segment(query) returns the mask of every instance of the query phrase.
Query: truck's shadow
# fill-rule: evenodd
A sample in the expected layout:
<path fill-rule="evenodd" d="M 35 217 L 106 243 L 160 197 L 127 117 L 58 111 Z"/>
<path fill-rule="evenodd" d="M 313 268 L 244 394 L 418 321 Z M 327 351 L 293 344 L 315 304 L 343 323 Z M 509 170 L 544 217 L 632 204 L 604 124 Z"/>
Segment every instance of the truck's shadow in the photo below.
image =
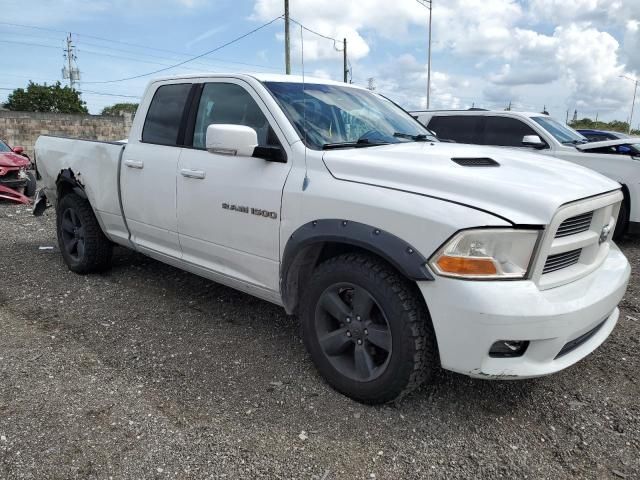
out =
<path fill-rule="evenodd" d="M 263 333 L 263 338 L 268 339 L 273 338 L 276 331 L 281 334 L 286 331 L 286 338 L 299 340 L 292 345 L 273 345 L 274 349 L 279 350 L 295 349 L 298 361 L 306 363 L 312 369 L 310 359 L 300 344 L 298 319 L 294 317 L 286 315 L 283 309 L 269 303 L 227 287 L 166 265 L 144 256 L 122 249 L 118 249 L 111 272 L 104 276 L 134 275 L 140 281 L 156 283 L 159 275 L 163 280 L 159 280 L 167 295 L 182 299 L 196 311 L 206 315 L 213 302 L 212 297 L 216 297 L 215 303 L 224 302 L 237 318 L 224 318 L 227 323 L 237 323 L 253 317 L 257 311 L 269 318 L 259 324 L 262 330 L 272 330 L 271 334 Z M 488 412 L 503 414 L 513 409 L 518 409 L 524 400 L 535 391 L 540 380 L 508 381 L 492 381 L 472 378 L 446 371 L 440 370 L 431 382 L 404 399 L 395 406 L 401 409 L 417 407 L 416 403 L 425 406 L 425 400 L 435 408 L 441 409 L 440 403 L 445 402 L 449 410 L 456 405 L 464 410 L 465 406 L 476 408 L 481 407 Z M 324 381 L 313 370 L 315 378 L 319 383 Z M 251 351 L 246 351 L 247 357 L 251 358 Z"/>

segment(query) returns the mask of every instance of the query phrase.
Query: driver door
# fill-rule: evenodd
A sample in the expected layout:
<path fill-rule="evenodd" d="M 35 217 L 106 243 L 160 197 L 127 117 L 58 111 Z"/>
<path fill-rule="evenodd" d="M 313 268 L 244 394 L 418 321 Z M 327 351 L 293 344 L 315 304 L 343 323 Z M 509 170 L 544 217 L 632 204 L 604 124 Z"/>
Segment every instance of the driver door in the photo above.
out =
<path fill-rule="evenodd" d="M 184 260 L 223 277 L 239 280 L 256 288 L 272 292 L 279 291 L 279 234 L 282 191 L 292 163 L 271 162 L 260 158 L 212 153 L 205 149 L 207 127 L 212 124 L 232 124 L 252 127 L 257 133 L 259 146 L 286 145 L 272 128 L 276 124 L 259 96 L 241 81 L 221 80 L 203 84 L 192 133 L 188 131 L 192 148 L 183 149 L 178 162 L 177 193 L 177 217 L 179 238 Z M 269 215 L 257 214 L 258 210 L 269 212 Z"/>

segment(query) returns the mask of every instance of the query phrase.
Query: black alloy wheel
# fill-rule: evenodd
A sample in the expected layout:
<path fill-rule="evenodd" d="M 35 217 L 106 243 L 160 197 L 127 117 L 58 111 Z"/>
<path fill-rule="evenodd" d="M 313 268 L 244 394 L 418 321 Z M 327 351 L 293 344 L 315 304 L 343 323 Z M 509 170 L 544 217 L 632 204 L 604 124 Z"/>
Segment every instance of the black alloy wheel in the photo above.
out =
<path fill-rule="evenodd" d="M 71 258 L 77 262 L 81 262 L 85 254 L 85 229 L 79 215 L 72 207 L 63 210 L 61 225 L 61 231 L 63 243 L 63 247 Z"/>
<path fill-rule="evenodd" d="M 371 294 L 363 287 L 350 283 L 337 283 L 326 289 L 321 295 L 316 309 L 315 318 L 316 333 L 320 347 L 333 367 L 346 377 L 355 381 L 364 382 L 377 378 L 385 371 L 392 353 L 392 336 L 386 316 Z"/>

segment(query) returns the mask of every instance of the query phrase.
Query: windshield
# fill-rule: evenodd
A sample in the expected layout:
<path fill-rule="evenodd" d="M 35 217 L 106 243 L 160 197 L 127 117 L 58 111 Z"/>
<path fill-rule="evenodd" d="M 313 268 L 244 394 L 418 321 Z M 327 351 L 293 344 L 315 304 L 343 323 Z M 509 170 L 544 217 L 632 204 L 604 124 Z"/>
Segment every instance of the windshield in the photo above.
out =
<path fill-rule="evenodd" d="M 264 83 L 277 100 L 307 146 L 315 149 L 345 147 L 366 146 L 413 141 L 436 141 L 429 131 L 403 110 L 384 98 L 365 90 L 351 87 L 322 84 L 304 84 L 304 92 L 302 83 L 274 82 Z"/>
<path fill-rule="evenodd" d="M 12 151 L 10 147 L 1 140 L 0 141 L 0 152 L 10 152 Z"/>
<path fill-rule="evenodd" d="M 541 126 L 559 142 L 565 144 L 579 144 L 588 142 L 587 138 L 571 128 L 548 116 L 539 116 L 531 118 Z"/>

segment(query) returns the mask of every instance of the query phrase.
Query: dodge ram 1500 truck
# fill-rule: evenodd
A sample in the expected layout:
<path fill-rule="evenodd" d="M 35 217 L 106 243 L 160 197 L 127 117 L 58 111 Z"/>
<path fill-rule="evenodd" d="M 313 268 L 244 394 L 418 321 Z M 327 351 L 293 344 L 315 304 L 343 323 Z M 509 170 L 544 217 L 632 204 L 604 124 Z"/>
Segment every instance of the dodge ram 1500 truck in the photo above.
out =
<path fill-rule="evenodd" d="M 43 136 L 36 141 L 37 168 L 45 181 L 34 210 L 40 212 L 46 199 L 56 207 L 58 240 L 64 260 L 72 271 L 83 274 L 108 268 L 113 244 L 125 246 L 159 260 L 280 305 L 301 319 L 303 340 L 317 369 L 333 388 L 361 402 L 378 403 L 395 400 L 429 379 L 439 367 L 490 380 L 525 378 L 554 373 L 577 362 L 603 343 L 615 327 L 631 267 L 611 239 L 623 196 L 619 184 L 591 170 L 559 160 L 551 165 L 532 152 L 438 142 L 420 123 L 390 101 L 363 88 L 329 81 L 280 75 L 208 74 L 167 78 L 151 81 L 138 108 L 128 141 L 110 143 Z"/>

